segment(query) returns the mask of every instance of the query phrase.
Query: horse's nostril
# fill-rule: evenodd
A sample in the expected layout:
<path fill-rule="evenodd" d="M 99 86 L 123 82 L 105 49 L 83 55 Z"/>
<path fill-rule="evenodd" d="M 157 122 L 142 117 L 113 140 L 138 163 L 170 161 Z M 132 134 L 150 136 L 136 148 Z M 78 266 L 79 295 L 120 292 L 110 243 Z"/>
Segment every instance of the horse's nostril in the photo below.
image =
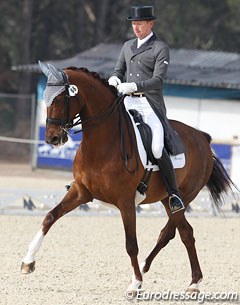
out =
<path fill-rule="evenodd" d="M 52 137 L 52 138 L 50 142 L 50 144 L 54 145 L 58 145 L 59 143 L 59 138 L 56 136 Z"/>

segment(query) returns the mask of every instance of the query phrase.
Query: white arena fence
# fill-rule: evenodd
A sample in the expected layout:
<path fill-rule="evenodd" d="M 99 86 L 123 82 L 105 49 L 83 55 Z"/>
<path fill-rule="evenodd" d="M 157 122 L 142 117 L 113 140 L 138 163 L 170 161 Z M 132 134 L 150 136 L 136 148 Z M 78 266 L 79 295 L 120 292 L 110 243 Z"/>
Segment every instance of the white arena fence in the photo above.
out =
<path fill-rule="evenodd" d="M 0 141 L 15 143 L 32 144 L 45 144 L 45 141 L 41 140 L 30 139 L 26 139 L 10 137 L 0 136 Z"/>
<path fill-rule="evenodd" d="M 66 193 L 63 185 L 60 185 L 58 189 L 51 190 L 47 188 L 44 190 L 34 187 L 34 189 L 19 187 L 17 185 L 12 188 L 9 194 L 9 189 L 5 189 L 0 186 L 0 191 L 1 195 L 0 200 L 0 214 L 7 215 L 11 214 L 26 215 L 46 215 L 47 212 L 55 207 L 61 200 Z M 222 206 L 220 211 L 215 207 L 206 188 L 204 188 L 194 200 L 186 211 L 186 215 L 192 217 L 197 217 L 201 216 L 206 217 L 223 217 L 225 218 L 240 217 L 239 208 L 239 198 L 234 193 L 230 193 L 226 196 L 224 205 Z M 98 216 L 119 216 L 119 211 L 115 208 L 105 204 L 95 199 L 94 201 L 75 209 L 68 215 L 77 216 L 87 216 L 91 215 Z M 155 202 L 157 203 L 148 204 L 136 207 L 138 216 L 149 216 L 166 217 L 166 212 L 161 202 Z"/>
<path fill-rule="evenodd" d="M 66 191 L 63 186 L 58 190 L 54 190 L 54 191 L 47 189 L 43 191 L 35 188 L 33 189 L 26 189 L 16 186 L 12 189 L 10 195 L 8 190 L 0 187 L 1 196 L 0 201 L 0 214 L 12 214 L 35 215 L 45 215 L 47 211 L 53 208 L 63 197 Z M 225 203 L 222 207 L 222 211 L 218 210 L 213 203 L 209 195 L 207 188 L 204 188 L 194 200 L 187 211 L 187 215 L 192 217 L 205 216 L 210 217 L 208 216 L 240 217 L 240 210 L 239 208 L 240 200 L 238 192 L 229 192 L 225 198 Z M 95 215 L 115 216 L 120 213 L 116 210 L 104 205 L 100 202 L 94 199 L 93 203 L 88 204 L 87 208 L 74 210 L 71 214 L 76 216 Z M 160 202 L 146 205 L 137 208 L 138 214 L 140 216 L 166 216 L 165 210 Z M 21 138 L 0 136 L 0 142 L 20 144 L 29 144 L 32 146 L 45 145 L 45 141 L 36 139 L 25 139 Z"/>
<path fill-rule="evenodd" d="M 80 141 L 80 134 L 75 138 L 70 138 L 67 145 L 60 149 L 52 148 L 45 143 L 43 134 L 45 130 L 43 112 L 43 105 L 38 103 L 36 112 L 36 107 L 35 96 L 31 95 L 22 95 L 21 98 L 25 98 L 31 108 L 30 115 L 26 118 L 30 123 L 30 131 L 28 136 L 22 137 L 16 136 L 16 131 L 9 125 L 7 129 L 1 126 L 2 122 L 0 119 L 0 162 L 9 161 L 9 155 L 8 150 L 4 157 L 1 155 L 6 149 L 14 152 L 24 146 L 29 154 L 29 160 L 31 160 L 33 168 L 38 167 L 38 163 L 44 167 L 53 168 L 50 163 L 55 164 L 59 162 L 60 166 L 57 168 L 62 168 L 61 163 L 67 167 L 72 161 Z M 49 190 L 43 192 L 38 190 L 28 190 L 15 187 L 10 194 L 0 186 L 0 191 L 1 195 L 0 202 L 0 213 L 4 214 L 19 213 L 32 215 L 37 214 L 45 214 L 47 210 L 53 208 L 62 198 L 65 192 L 64 188 L 56 192 Z M 222 214 L 214 207 L 208 192 L 205 187 L 193 202 L 190 209 L 187 213 L 192 216 L 197 216 L 201 214 L 211 216 L 217 216 Z M 240 183 L 240 145 L 231 144 L 229 149 L 229 142 L 226 146 L 229 158 L 223 159 L 224 164 L 230 171 L 230 176 L 239 187 Z M 119 213 L 115 210 L 104 206 L 98 201 L 94 201 L 93 203 L 89 203 L 90 210 L 83 210 L 77 209 L 71 213 L 78 215 L 82 215 L 90 213 L 98 215 L 115 215 Z M 239 198 L 238 193 L 234 192 L 227 195 L 223 209 L 225 216 L 233 217 L 240 216 L 239 209 Z M 0 113 L 10 111 L 14 112 L 14 106 L 19 95 L 0 93 Z M 149 215 L 164 216 L 165 212 L 160 202 L 149 205 L 145 205 L 138 209 L 139 215 Z M 68 164 L 64 163 L 68 158 Z M 46 162 L 43 160 L 51 160 Z"/>

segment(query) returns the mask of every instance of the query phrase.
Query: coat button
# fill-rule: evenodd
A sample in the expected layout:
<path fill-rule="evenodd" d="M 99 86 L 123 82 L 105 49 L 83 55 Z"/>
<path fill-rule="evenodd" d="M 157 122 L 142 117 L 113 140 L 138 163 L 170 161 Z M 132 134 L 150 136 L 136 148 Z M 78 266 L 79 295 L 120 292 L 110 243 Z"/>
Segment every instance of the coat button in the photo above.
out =
<path fill-rule="evenodd" d="M 132 76 L 132 73 L 128 74 L 131 76 Z"/>
<path fill-rule="evenodd" d="M 133 63 L 133 60 L 131 60 L 131 63 Z"/>
<path fill-rule="evenodd" d="M 141 75 L 137 74 L 137 78 L 138 77 Z"/>
<path fill-rule="evenodd" d="M 139 64 L 141 64 L 141 61 L 136 62 Z"/>

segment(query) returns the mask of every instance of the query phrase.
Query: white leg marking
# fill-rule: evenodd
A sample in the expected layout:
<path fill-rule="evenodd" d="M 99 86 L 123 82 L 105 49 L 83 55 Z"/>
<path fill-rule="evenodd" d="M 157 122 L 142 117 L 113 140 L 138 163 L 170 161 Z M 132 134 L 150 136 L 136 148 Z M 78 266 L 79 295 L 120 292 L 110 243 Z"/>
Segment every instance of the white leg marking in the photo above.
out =
<path fill-rule="evenodd" d="M 41 228 L 36 235 L 31 243 L 30 243 L 27 254 L 26 255 L 23 260 L 23 261 L 25 264 L 29 264 L 35 261 L 35 255 L 39 250 L 43 240 L 44 236 Z"/>
<path fill-rule="evenodd" d="M 133 273 L 132 280 L 132 281 L 127 290 L 128 291 L 134 291 L 134 292 L 138 290 L 140 287 L 142 283 L 143 282 L 136 279 L 134 274 Z"/>
<path fill-rule="evenodd" d="M 147 261 L 143 261 L 142 263 L 141 261 L 139 268 L 140 266 L 140 271 L 142 275 L 144 274 L 143 270 L 145 266 L 146 262 Z"/>
<path fill-rule="evenodd" d="M 142 195 L 137 189 L 135 197 L 135 204 L 136 206 L 145 200 L 146 196 L 146 194 Z"/>
<path fill-rule="evenodd" d="M 189 286 L 187 290 L 190 291 L 200 290 L 199 289 L 199 285 L 202 280 L 201 278 L 197 283 L 194 283 Z"/>

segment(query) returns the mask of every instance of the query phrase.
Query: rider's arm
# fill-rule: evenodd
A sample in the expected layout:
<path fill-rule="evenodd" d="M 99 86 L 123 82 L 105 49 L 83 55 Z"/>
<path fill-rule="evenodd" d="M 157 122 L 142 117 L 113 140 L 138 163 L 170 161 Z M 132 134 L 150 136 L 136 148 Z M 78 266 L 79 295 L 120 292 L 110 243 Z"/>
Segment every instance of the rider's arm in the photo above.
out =
<path fill-rule="evenodd" d="M 169 48 L 166 46 L 162 48 L 157 48 L 154 51 L 155 62 L 153 71 L 153 75 L 151 78 L 136 83 L 139 92 L 145 92 L 151 90 L 159 90 L 162 86 L 163 81 L 167 72 L 167 70 L 169 62 Z"/>
<path fill-rule="evenodd" d="M 126 68 L 125 54 L 124 50 L 124 46 L 123 46 L 120 53 L 119 57 L 114 70 L 113 76 L 117 76 L 122 82 L 124 77 L 125 76 Z"/>

